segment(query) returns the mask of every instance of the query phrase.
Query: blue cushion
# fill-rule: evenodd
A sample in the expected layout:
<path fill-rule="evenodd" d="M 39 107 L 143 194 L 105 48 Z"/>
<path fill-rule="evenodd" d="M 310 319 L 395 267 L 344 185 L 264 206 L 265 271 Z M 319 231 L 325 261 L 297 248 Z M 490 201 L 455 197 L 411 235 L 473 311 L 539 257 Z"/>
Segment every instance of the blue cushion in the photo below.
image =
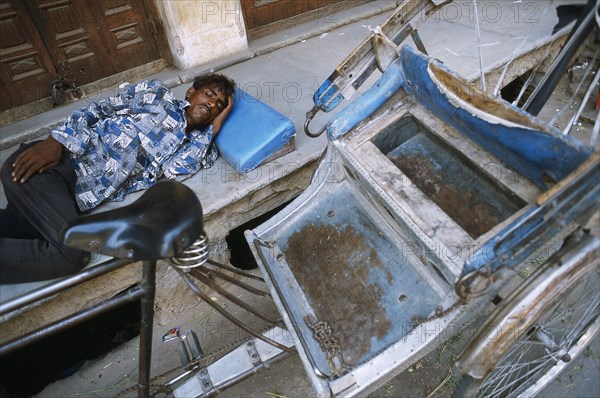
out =
<path fill-rule="evenodd" d="M 263 102 L 240 89 L 236 87 L 234 106 L 230 114 L 223 125 L 215 140 L 220 155 L 240 173 L 245 173 L 255 168 L 282 148 L 291 138 L 295 133 L 295 127 L 291 120 Z"/>

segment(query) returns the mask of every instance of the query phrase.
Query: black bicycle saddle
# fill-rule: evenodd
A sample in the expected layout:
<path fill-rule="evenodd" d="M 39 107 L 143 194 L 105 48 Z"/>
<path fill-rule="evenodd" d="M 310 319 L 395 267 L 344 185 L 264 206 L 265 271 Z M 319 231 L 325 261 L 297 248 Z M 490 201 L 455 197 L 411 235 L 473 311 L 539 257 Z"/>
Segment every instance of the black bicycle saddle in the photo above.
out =
<path fill-rule="evenodd" d="M 63 231 L 63 243 L 67 246 L 91 252 L 95 252 L 117 258 L 135 260 L 156 260 L 174 256 L 190 246 L 203 232 L 203 218 L 201 204 L 195 193 L 184 184 L 170 180 L 166 180 L 156 184 L 150 188 L 139 198 L 130 204 L 120 208 L 100 213 L 78 217 L 70 222 Z"/>

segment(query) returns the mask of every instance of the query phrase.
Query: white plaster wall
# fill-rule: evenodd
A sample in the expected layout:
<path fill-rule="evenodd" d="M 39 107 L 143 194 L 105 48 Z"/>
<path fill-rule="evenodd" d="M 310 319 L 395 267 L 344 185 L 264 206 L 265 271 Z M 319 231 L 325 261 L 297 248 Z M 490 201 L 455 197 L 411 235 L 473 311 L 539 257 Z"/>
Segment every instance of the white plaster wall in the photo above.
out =
<path fill-rule="evenodd" d="M 240 0 L 155 0 L 164 24 L 175 66 L 180 69 L 185 69 L 203 64 L 240 51 L 247 49 L 248 45 L 245 25 Z"/>

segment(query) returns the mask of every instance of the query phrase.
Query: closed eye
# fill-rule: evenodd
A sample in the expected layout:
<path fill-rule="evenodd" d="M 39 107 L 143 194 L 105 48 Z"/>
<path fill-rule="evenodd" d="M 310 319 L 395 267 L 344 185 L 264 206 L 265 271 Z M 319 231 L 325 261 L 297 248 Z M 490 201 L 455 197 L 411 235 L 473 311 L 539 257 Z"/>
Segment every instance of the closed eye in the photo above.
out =
<path fill-rule="evenodd" d="M 205 92 L 206 97 L 210 99 L 211 99 L 218 96 L 217 95 L 215 91 L 211 89 L 207 89 Z M 216 105 L 219 111 L 221 111 L 225 108 L 225 104 L 222 100 L 218 99 L 217 98 Z"/>

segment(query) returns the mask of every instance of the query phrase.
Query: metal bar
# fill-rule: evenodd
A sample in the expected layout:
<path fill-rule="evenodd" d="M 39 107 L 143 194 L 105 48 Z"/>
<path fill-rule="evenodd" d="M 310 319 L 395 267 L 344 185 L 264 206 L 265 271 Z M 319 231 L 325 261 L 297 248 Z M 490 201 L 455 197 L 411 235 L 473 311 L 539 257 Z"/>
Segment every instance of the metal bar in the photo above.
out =
<path fill-rule="evenodd" d="M 156 261 L 143 261 L 143 271 L 141 287 L 134 288 L 125 294 L 104 301 L 100 303 L 8 342 L 0 346 L 0 357 L 41 339 L 81 323 L 121 305 L 141 298 L 140 348 L 139 361 L 138 397 L 149 397 L 153 318 L 154 310 Z M 3 315 L 87 281 L 132 263 L 132 260 L 114 259 L 82 271 L 75 275 L 64 278 L 1 304 L 0 309 L 0 315 Z"/>
<path fill-rule="evenodd" d="M 50 284 L 37 289 L 0 304 L 0 316 L 60 292 L 79 284 L 112 271 L 130 263 L 132 260 L 127 260 L 113 259 L 81 271 L 75 275 L 66 277 Z"/>
<path fill-rule="evenodd" d="M 234 385 L 282 359 L 287 357 L 289 353 L 267 345 L 261 341 L 251 338 L 220 358 L 204 367 L 198 367 L 194 370 L 187 372 L 162 385 L 167 388 L 187 379 L 186 381 L 173 390 L 173 397 L 178 398 L 202 398 L 213 397 Z M 289 347 L 293 346 L 294 342 L 287 338 L 284 330 L 278 327 L 274 327 L 262 335 L 272 336 L 274 340 Z"/>
<path fill-rule="evenodd" d="M 141 302 L 141 320 L 139 356 L 138 394 L 139 398 L 149 397 L 152 341 L 153 315 L 154 311 L 155 288 L 156 270 L 156 260 L 150 261 L 143 261 L 142 288 L 144 292 Z"/>
<path fill-rule="evenodd" d="M 392 40 L 397 46 L 406 39 L 425 19 L 429 15 L 439 8 L 446 2 L 436 4 L 430 1 L 407 1 L 400 5 L 395 11 L 381 26 L 382 32 Z M 344 97 L 348 98 L 347 91 L 350 86 L 355 91 L 366 78 L 362 76 L 364 72 L 370 75 L 367 71 L 372 71 L 376 68 L 376 64 L 372 42 L 373 35 L 369 35 L 336 69 L 338 76 L 332 83 L 343 93 Z M 414 20 L 412 24 L 408 23 L 421 13 L 423 13 L 423 16 Z M 360 82 L 357 86 L 356 82 Z"/>
<path fill-rule="evenodd" d="M 378 68 L 373 41 L 377 34 L 373 33 L 368 37 L 343 60 L 317 90 L 313 97 L 314 106 L 306 115 L 304 130 L 309 137 L 317 137 L 325 131 L 326 124 L 313 134 L 308 126 L 318 111 L 329 112 L 336 108 L 345 99 L 349 99 L 372 74 Z M 398 47 L 408 36 L 413 34 L 419 25 L 432 13 L 451 0 L 405 0 L 380 27 L 380 33 L 387 37 Z M 418 35 L 414 35 L 415 43 L 419 49 L 424 48 Z M 421 18 L 416 18 L 421 14 Z"/>
<path fill-rule="evenodd" d="M 266 297 L 271 297 L 270 293 L 261 290 L 242 282 L 231 276 L 217 270 L 211 270 L 210 272 L 215 276 L 219 277 L 244 289 L 252 293 Z"/>
<path fill-rule="evenodd" d="M 214 391 L 221 392 L 256 374 L 263 369 L 269 369 L 271 365 L 276 363 L 279 361 L 288 357 L 290 353 L 283 351 L 276 356 L 271 357 L 263 362 L 256 365 L 252 368 L 243 373 L 239 374 L 228 380 L 214 386 Z"/>
<path fill-rule="evenodd" d="M 600 74 L 596 70 L 596 74 L 588 88 L 584 96 L 576 113 L 573 117 L 569 122 L 563 131 L 563 135 L 568 135 L 571 130 L 573 125 L 576 123 L 584 109 L 592 93 L 596 88 L 598 86 L 598 82 L 600 78 Z M 596 53 L 594 57 L 594 64 L 595 62 L 596 56 L 598 52 L 596 49 Z"/>
<path fill-rule="evenodd" d="M 230 293 L 225 289 L 205 275 L 203 275 L 201 270 L 195 269 L 191 271 L 190 270 L 190 274 L 209 287 L 217 292 L 222 295 L 236 305 L 244 309 L 250 313 L 272 324 L 277 324 L 279 321 L 271 318 L 267 316 L 252 308 L 252 306 L 241 300 L 234 295 Z"/>
<path fill-rule="evenodd" d="M 553 91 L 566 70 L 574 54 L 593 29 L 595 20 L 595 11 L 600 3 L 592 1 L 586 7 L 587 14 L 583 20 L 579 21 L 575 27 L 573 32 L 567 41 L 565 45 L 549 69 L 549 71 L 535 89 L 524 108 L 528 112 L 535 116 L 537 116 Z"/>
<path fill-rule="evenodd" d="M 273 340 L 261 335 L 244 324 L 235 317 L 226 311 L 213 301 L 195 285 L 188 274 L 176 268 L 175 269 L 190 288 L 195 294 L 223 316 L 239 327 L 253 336 L 269 344 L 287 352 L 293 352 L 295 351 Z"/>
<path fill-rule="evenodd" d="M 418 50 L 422 52 L 423 54 L 428 55 L 428 53 L 423 42 L 422 41 L 419 34 L 417 30 L 414 30 L 411 34 L 411 36 Z"/>
<path fill-rule="evenodd" d="M 252 279 L 264 282 L 264 280 L 262 277 L 251 274 L 243 271 L 234 267 L 219 263 L 215 261 L 209 259 L 208 258 L 207 263 L 229 271 L 236 274 Z"/>
<path fill-rule="evenodd" d="M 143 294 L 143 288 L 138 286 L 123 294 L 112 298 L 69 316 L 46 326 L 38 329 L 18 338 L 12 340 L 0 346 L 0 357 L 18 349 L 76 325 L 124 304 L 139 299 Z"/>

